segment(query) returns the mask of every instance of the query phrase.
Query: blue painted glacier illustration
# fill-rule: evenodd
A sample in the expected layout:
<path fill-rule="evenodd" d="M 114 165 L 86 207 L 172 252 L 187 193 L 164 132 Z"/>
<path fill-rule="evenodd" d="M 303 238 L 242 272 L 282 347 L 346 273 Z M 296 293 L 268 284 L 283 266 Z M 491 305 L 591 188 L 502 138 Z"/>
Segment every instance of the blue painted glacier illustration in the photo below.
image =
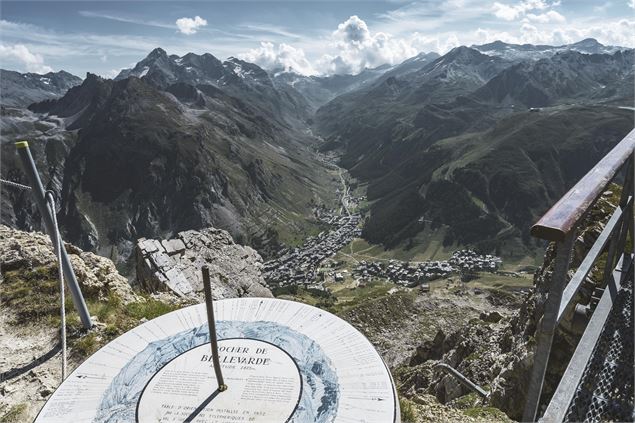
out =
<path fill-rule="evenodd" d="M 233 321 L 217 321 L 216 328 L 219 339 L 238 338 L 247 338 L 256 339 L 272 343 L 285 351 L 294 359 L 300 371 L 303 385 L 302 394 L 297 408 L 290 421 L 300 423 L 308 422 L 325 423 L 332 423 L 337 413 L 339 393 L 337 376 L 331 362 L 319 345 L 308 337 L 286 326 L 266 321 L 249 322 Z M 208 325 L 203 325 L 196 328 L 178 333 L 151 343 L 124 366 L 105 391 L 95 419 L 95 423 L 135 422 L 136 407 L 143 389 L 152 377 L 157 372 L 167 363 L 179 355 L 187 351 L 210 341 Z"/>

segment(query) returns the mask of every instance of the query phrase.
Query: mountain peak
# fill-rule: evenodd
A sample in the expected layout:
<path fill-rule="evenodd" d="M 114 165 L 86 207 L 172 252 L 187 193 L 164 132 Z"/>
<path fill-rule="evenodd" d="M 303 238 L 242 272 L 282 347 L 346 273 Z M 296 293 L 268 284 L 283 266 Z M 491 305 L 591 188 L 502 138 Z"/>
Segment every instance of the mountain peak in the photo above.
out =
<path fill-rule="evenodd" d="M 444 56 L 441 57 L 446 61 L 458 61 L 462 62 L 468 60 L 466 61 L 471 61 L 475 59 L 480 59 L 486 56 L 477 50 L 476 49 L 464 46 L 460 46 L 452 49 Z"/>
<path fill-rule="evenodd" d="M 607 46 L 602 44 L 593 38 L 587 38 L 575 43 L 559 45 L 559 46 L 539 44 L 535 45 L 531 44 L 510 44 L 499 40 L 487 44 L 479 45 L 473 45 L 472 47 L 485 54 L 492 56 L 498 56 L 510 60 L 537 60 L 554 56 L 556 54 L 568 51 L 576 51 L 587 54 L 611 54 L 624 48 L 617 46 Z"/>
<path fill-rule="evenodd" d="M 167 55 L 166 51 L 159 47 L 158 47 L 151 51 L 147 57 L 149 59 L 155 59 L 163 57 L 167 57 Z"/>
<path fill-rule="evenodd" d="M 477 50 L 470 47 L 464 46 L 459 46 L 454 48 L 447 53 L 447 55 L 457 56 L 472 55 L 480 55 L 481 53 L 477 51 Z"/>
<path fill-rule="evenodd" d="M 594 38 L 587 38 L 578 42 L 571 44 L 571 46 L 580 47 L 590 48 L 599 47 L 604 47 L 604 45 L 599 42 Z"/>
<path fill-rule="evenodd" d="M 478 46 L 474 45 L 471 47 L 481 48 L 479 49 L 488 50 L 501 50 L 510 47 L 510 44 L 507 43 L 500 40 L 496 40 L 496 41 Z"/>
<path fill-rule="evenodd" d="M 64 70 L 61 70 L 57 72 L 49 72 L 47 75 L 51 74 L 52 75 L 56 74 L 61 76 L 73 78 L 80 78 Z"/>
<path fill-rule="evenodd" d="M 86 77 L 84 81 L 85 83 L 101 81 L 103 80 L 103 78 L 96 74 L 90 73 L 92 72 L 87 72 L 86 75 Z"/>

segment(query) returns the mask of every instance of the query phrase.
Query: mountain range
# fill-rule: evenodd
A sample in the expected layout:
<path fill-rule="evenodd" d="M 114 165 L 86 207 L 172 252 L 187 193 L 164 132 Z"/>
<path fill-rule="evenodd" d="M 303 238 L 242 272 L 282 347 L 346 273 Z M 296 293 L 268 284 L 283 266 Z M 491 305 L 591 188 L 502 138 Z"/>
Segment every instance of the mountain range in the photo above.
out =
<path fill-rule="evenodd" d="M 623 108 L 633 104 L 633 50 L 607 46 L 590 39 L 564 46 L 515 45 L 498 42 L 470 47 L 460 46 L 443 55 L 423 53 L 398 65 L 367 69 L 356 75 L 304 76 L 292 71 L 266 71 L 257 65 L 233 58 L 222 61 L 210 54 L 169 55 L 159 48 L 111 81 L 89 73 L 83 81 L 66 73 L 40 75 L 4 71 L 1 124 L 5 139 L 2 145 L 2 177 L 24 181 L 8 141 L 29 138 L 45 181 L 59 196 L 61 222 L 68 241 L 125 263 L 136 237 L 167 238 L 179 231 L 213 226 L 229 230 L 239 241 L 249 243 L 266 255 L 319 229 L 311 219 L 313 206 L 333 200 L 338 178 L 316 150 L 336 153 L 340 164 L 367 189 L 369 213 L 364 228 L 364 238 L 389 248 L 404 248 L 417 236 L 440 228 L 444 245 L 469 245 L 488 250 L 527 252 L 532 246 L 527 232 L 531 223 L 633 127 L 632 112 Z M 40 219 L 29 196 L 7 190 L 2 199 L 2 219 L 10 225 L 26 229 L 38 227 Z"/>
<path fill-rule="evenodd" d="M 298 217 L 310 215 L 312 203 L 330 195 L 323 163 L 310 152 L 311 137 L 302 130 L 306 127 L 303 98 L 296 92 L 288 94 L 289 87 L 278 88 L 260 67 L 233 59 L 220 64 L 212 55 L 187 55 L 182 58 L 168 57 L 162 49 L 156 49 L 135 68 L 112 81 L 89 73 L 81 84 L 70 89 L 60 98 L 31 104 L 27 110 L 5 110 L 2 120 L 11 138 L 28 137 L 49 187 L 59 193 L 60 219 L 68 239 L 83 247 L 113 258 L 121 264 L 131 254 L 134 239 L 144 236 L 164 237 L 181 230 L 214 226 L 228 229 L 235 238 L 267 250 L 276 248 L 295 227 L 300 234 L 307 223 Z M 28 196 L 12 192 L 3 198 L 3 220 L 19 227 L 38 227 L 39 219 Z M 11 144 L 4 143 L 2 156 L 3 174 L 9 176 L 21 174 Z M 191 66 L 184 66 L 180 74 L 177 60 Z"/>
<path fill-rule="evenodd" d="M 59 97 L 65 94 L 67 90 L 82 83 L 82 79 L 65 71 L 51 72 L 45 74 L 27 73 L 22 74 L 18 72 L 8 70 L 0 69 L 0 90 L 2 101 L 2 106 L 17 107 L 25 107 L 35 102 Z"/>
<path fill-rule="evenodd" d="M 367 184 L 371 213 L 363 234 L 368 240 L 392 247 L 407 241 L 425 228 L 423 221 L 445 228 L 444 245 L 459 244 L 481 245 L 486 249 L 499 248 L 514 239 L 529 242 L 528 229 L 535 219 L 633 127 L 632 112 L 618 107 L 633 105 L 633 50 L 607 49 L 615 53 L 587 54 L 573 49 L 556 51 L 551 56 L 535 60 L 483 54 L 478 48 L 459 47 L 412 72 L 378 80 L 363 89 L 340 96 L 319 109 L 314 119 L 317 133 L 326 138 L 322 148 L 342 151 L 342 166 Z M 526 164 L 533 172 L 531 179 L 520 171 Z M 567 162 L 576 155 L 585 156 L 574 164 Z M 551 156 L 546 167 L 537 157 Z M 577 134 L 574 143 L 570 144 L 571 134 Z"/>
<path fill-rule="evenodd" d="M 575 43 L 557 46 L 524 44 L 511 44 L 500 41 L 496 41 L 481 45 L 473 45 L 472 47 L 485 54 L 493 56 L 497 56 L 513 60 L 519 60 L 547 58 L 564 51 L 574 51 L 587 54 L 612 54 L 623 49 L 622 47 L 614 46 L 606 46 L 591 38 L 587 38 Z"/>

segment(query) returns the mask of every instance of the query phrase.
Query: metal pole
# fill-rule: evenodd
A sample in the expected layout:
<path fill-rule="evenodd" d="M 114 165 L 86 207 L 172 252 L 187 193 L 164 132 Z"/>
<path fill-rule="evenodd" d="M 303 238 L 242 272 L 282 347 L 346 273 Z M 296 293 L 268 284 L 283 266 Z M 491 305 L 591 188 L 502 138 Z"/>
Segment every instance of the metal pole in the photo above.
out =
<path fill-rule="evenodd" d="M 490 393 L 471 381 L 461 373 L 452 367 L 447 364 L 443 363 L 439 363 L 434 366 L 446 371 L 456 378 L 462 384 L 479 395 L 484 398 L 489 398 Z"/>
<path fill-rule="evenodd" d="M 546 371 L 552 346 L 553 338 L 557 324 L 557 319 L 563 292 L 566 283 L 567 273 L 576 232 L 574 228 L 565 238 L 563 242 L 558 241 L 554 269 L 552 275 L 551 286 L 545 303 L 543 316 L 538 326 L 536 337 L 537 342 L 531 376 L 522 421 L 527 422 L 534 422 L 536 419 Z"/>
<path fill-rule="evenodd" d="M 224 382 L 218 351 L 218 344 L 216 331 L 212 297 L 209 270 L 207 266 L 203 266 L 202 269 L 203 282 L 206 304 L 211 348 L 213 364 L 214 369 L 218 384 L 218 390 L 222 392 L 228 389 L 227 385 Z"/>
<path fill-rule="evenodd" d="M 36 167 L 27 142 L 25 141 L 16 142 L 16 147 L 22 162 L 23 167 L 34 195 L 39 210 L 44 222 L 47 231 L 53 243 L 55 241 L 56 235 L 52 217 L 46 202 L 44 189 L 39 177 Z M 63 269 L 73 300 L 74 305 L 78 313 L 84 328 L 89 329 L 92 327 L 92 322 L 79 285 L 76 278 L 69 259 L 64 247 L 61 251 Z"/>

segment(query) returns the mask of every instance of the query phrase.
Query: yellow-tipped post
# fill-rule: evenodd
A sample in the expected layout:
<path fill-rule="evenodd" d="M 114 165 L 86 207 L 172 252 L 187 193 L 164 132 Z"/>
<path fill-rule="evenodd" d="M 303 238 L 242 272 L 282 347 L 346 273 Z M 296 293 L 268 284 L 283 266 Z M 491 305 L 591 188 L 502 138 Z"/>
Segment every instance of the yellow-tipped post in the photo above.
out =
<path fill-rule="evenodd" d="M 28 148 L 28 146 L 29 146 L 27 141 L 19 141 L 15 143 L 15 145 L 17 149 Z"/>

